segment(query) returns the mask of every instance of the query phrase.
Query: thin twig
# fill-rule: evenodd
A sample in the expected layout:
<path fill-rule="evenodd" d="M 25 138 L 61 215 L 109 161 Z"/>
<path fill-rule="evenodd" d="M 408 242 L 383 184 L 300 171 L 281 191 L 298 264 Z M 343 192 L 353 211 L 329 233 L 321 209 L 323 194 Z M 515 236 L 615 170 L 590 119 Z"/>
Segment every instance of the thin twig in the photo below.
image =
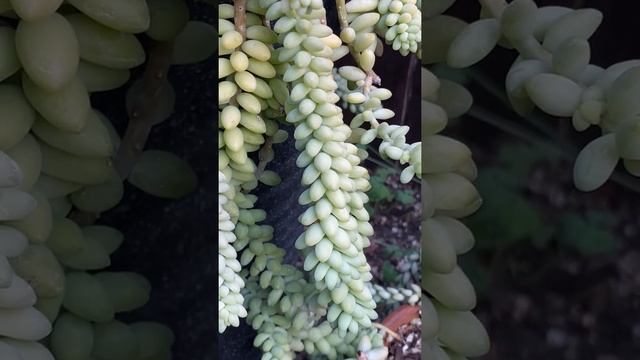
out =
<path fill-rule="evenodd" d="M 152 127 L 163 119 L 157 119 L 155 115 L 156 111 L 160 104 L 160 98 L 161 90 L 165 84 L 167 76 L 171 63 L 171 57 L 173 49 L 173 43 L 169 42 L 159 43 L 149 51 L 149 60 L 143 76 L 143 96 L 140 97 L 139 102 L 132 107 L 129 116 L 129 123 L 114 162 L 114 165 L 122 180 L 126 179 L 131 171 L 136 162 L 142 154 Z"/>
<path fill-rule="evenodd" d="M 474 106 L 469 110 L 468 115 L 491 125 L 518 138 L 524 139 L 538 146 L 547 146 L 550 142 L 546 141 L 536 133 L 533 132 L 526 128 L 509 121 L 478 106 Z M 554 146 L 552 149 L 565 157 L 570 160 L 571 156 L 567 154 L 558 146 Z"/>
<path fill-rule="evenodd" d="M 345 30 L 348 26 L 349 28 L 348 19 L 346 8 L 346 4 L 345 0 L 337 0 L 335 1 L 338 15 L 338 18 L 341 30 Z"/>
<path fill-rule="evenodd" d="M 405 123 L 408 106 L 409 100 L 412 88 L 413 80 L 414 76 L 412 76 L 418 64 L 416 57 L 410 55 L 409 65 L 407 70 L 406 83 L 404 88 L 404 92 L 402 100 L 402 104 L 400 116 L 400 125 L 404 125 Z"/>
<path fill-rule="evenodd" d="M 508 109 L 512 109 L 512 106 L 506 94 L 500 86 L 495 83 L 495 81 L 481 72 L 476 70 L 472 70 L 468 73 L 474 82 L 482 87 L 492 95 L 501 101 Z M 552 128 L 546 125 L 541 121 L 533 116 L 524 116 L 523 118 L 539 131 L 549 137 L 554 137 L 554 132 Z"/>
<path fill-rule="evenodd" d="M 544 124 L 545 117 L 539 115 L 533 114 L 523 117 L 526 121 L 547 137 L 553 141 L 547 140 L 522 127 L 513 124 L 513 122 L 502 119 L 474 105 L 470 115 L 498 128 L 517 137 L 524 139 L 538 146 L 548 147 L 557 152 L 567 160 L 572 161 L 579 152 L 574 146 L 557 145 L 566 143 L 566 139 L 560 134 Z M 489 78 L 478 72 L 471 71 L 472 78 L 489 92 L 510 107 L 508 100 L 502 92 Z M 614 182 L 634 192 L 640 193 L 640 184 L 638 180 L 620 171 L 615 171 L 610 178 Z"/>
<path fill-rule="evenodd" d="M 396 168 L 396 164 L 383 157 L 379 151 L 372 145 L 367 145 L 368 151 L 372 152 L 376 155 L 384 162 L 390 167 L 395 169 Z"/>
<path fill-rule="evenodd" d="M 246 37 L 246 0 L 234 0 L 234 23 L 237 31 L 242 35 L 243 39 L 247 38 Z"/>
<path fill-rule="evenodd" d="M 259 162 L 257 166 L 256 174 L 256 178 L 260 178 L 260 176 L 264 171 L 268 163 L 273 159 L 274 155 L 272 147 L 272 137 L 266 137 L 265 142 L 259 151 L 258 158 L 259 156 Z"/>
<path fill-rule="evenodd" d="M 393 165 L 390 165 L 390 164 L 379 160 L 375 158 L 370 157 L 366 159 L 366 160 L 371 162 L 381 167 L 385 168 L 394 172 L 394 173 L 399 175 L 402 171 Z M 421 180 L 414 176 L 411 180 L 411 181 L 416 183 L 417 184 L 421 185 Z"/>
<path fill-rule="evenodd" d="M 376 322 L 372 323 L 372 326 L 380 329 L 384 331 L 388 334 L 395 338 L 396 340 L 401 341 L 402 341 L 402 338 L 395 332 L 390 329 L 384 325 L 380 323 L 374 323 Z"/>
<path fill-rule="evenodd" d="M 387 169 L 391 170 L 396 173 L 400 173 L 400 172 L 396 167 L 392 166 L 385 162 L 384 162 L 372 157 L 368 157 L 366 160 L 371 162 L 377 165 Z"/>
<path fill-rule="evenodd" d="M 363 94 L 368 95 L 371 89 L 371 86 L 374 84 L 379 86 L 381 83 L 381 79 L 372 69 L 365 72 L 366 76 L 365 78 L 365 82 L 363 86 Z M 355 54 L 354 57 L 355 59 Z"/>
<path fill-rule="evenodd" d="M 129 123 L 113 163 L 115 169 L 123 181 L 127 178 L 133 167 L 142 154 L 152 127 L 164 119 L 157 119 L 156 110 L 159 106 L 161 91 L 165 84 L 167 75 L 171 64 L 171 57 L 173 50 L 173 42 L 158 43 L 149 51 L 147 65 L 142 80 L 142 95 L 137 99 L 138 103 L 133 106 L 129 114 Z M 70 216 L 76 223 L 83 225 L 89 225 L 95 223 L 101 214 L 78 211 L 74 211 Z"/>

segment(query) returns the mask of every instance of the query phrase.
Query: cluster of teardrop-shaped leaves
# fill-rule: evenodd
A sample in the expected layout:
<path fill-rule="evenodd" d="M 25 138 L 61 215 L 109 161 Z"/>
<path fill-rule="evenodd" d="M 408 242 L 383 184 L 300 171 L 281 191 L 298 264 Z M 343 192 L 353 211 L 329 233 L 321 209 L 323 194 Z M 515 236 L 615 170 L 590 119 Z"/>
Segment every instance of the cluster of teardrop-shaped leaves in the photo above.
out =
<path fill-rule="evenodd" d="M 426 68 L 422 68 L 422 196 L 422 221 L 421 225 L 422 261 L 421 286 L 426 295 L 422 296 L 422 356 L 431 359 L 461 359 L 480 356 L 489 351 L 489 339 L 484 327 L 471 311 L 476 306 L 476 294 L 472 284 L 458 264 L 457 256 L 470 251 L 475 242 L 473 233 L 459 220 L 477 211 L 482 201 L 473 183 L 477 176 L 477 170 L 469 148 L 461 142 L 441 134 L 450 119 L 462 116 L 471 107 L 472 99 L 466 88 L 452 81 L 438 78 Z"/>
<path fill-rule="evenodd" d="M 402 165 L 407 165 L 401 172 L 400 179 L 402 183 L 407 183 L 415 177 L 420 178 L 421 174 L 421 142 L 410 144 L 406 143 L 406 136 L 410 130 L 410 126 L 390 124 L 385 121 L 395 117 L 395 112 L 382 106 L 382 101 L 389 99 L 392 94 L 388 89 L 365 85 L 366 74 L 359 68 L 352 66 L 343 66 L 333 72 L 334 79 L 338 85 L 336 92 L 342 100 L 342 106 L 352 111 L 355 115 L 349 124 L 352 130 L 349 141 L 355 144 L 366 145 L 372 143 L 376 138 L 381 140 L 378 146 L 379 153 L 383 158 L 397 161 Z M 369 128 L 364 128 L 365 123 Z"/>
<path fill-rule="evenodd" d="M 251 267 L 251 278 L 277 277 L 281 274 L 271 265 L 267 270 L 267 264 L 282 264 L 282 258 L 271 259 L 274 255 L 275 245 L 269 243 L 273 235 L 273 228 L 259 223 L 265 220 L 267 212 L 253 207 L 258 198 L 250 192 L 260 183 L 275 187 L 280 181 L 278 174 L 263 167 L 275 156 L 270 145 L 282 142 L 289 136 L 286 132 L 278 129 L 276 119 L 282 112 L 282 105 L 288 94 L 288 89 L 282 80 L 276 77 L 277 69 L 271 64 L 273 45 L 277 40 L 275 32 L 265 25 L 263 18 L 265 11 L 258 1 L 248 1 L 241 20 L 237 20 L 234 6 L 230 4 L 219 4 L 219 49 L 218 66 L 219 84 L 218 143 L 219 171 L 228 184 L 220 195 L 226 199 L 221 209 L 228 215 L 230 232 L 226 235 L 226 241 L 219 242 L 219 257 L 228 268 L 220 267 L 219 276 L 219 332 L 223 332 L 229 326 L 239 326 L 239 318 L 247 316 L 246 302 L 241 291 L 250 277 L 240 273 L 241 268 Z M 268 281 L 261 283 L 266 287 L 270 285 Z"/>
<path fill-rule="evenodd" d="M 274 0 L 249 0 L 233 7 L 229 4 L 219 5 L 219 147 L 220 171 L 229 184 L 221 194 L 225 199 L 223 209 L 235 252 L 225 250 L 225 262 L 238 258 L 245 287 L 241 290 L 248 321 L 258 332 L 254 345 L 263 350 L 265 359 L 291 359 L 297 351 L 333 359 L 356 354 L 358 348 L 371 359 L 384 359 L 387 354 L 380 332 L 371 328 L 371 319 L 376 317 L 372 293 L 384 298 L 416 302 L 419 297 L 412 290 L 374 289 L 367 282 L 372 277 L 362 252 L 372 231 L 364 205 L 368 188 L 366 169 L 359 165 L 366 153 L 351 143 L 351 129 L 343 123 L 341 109 L 334 105 L 339 99 L 332 75 L 334 62 L 352 50 L 370 71 L 375 60 L 374 50 L 381 44 L 373 33 L 378 25 L 397 33 L 387 41 L 403 53 L 418 50 L 420 15 L 415 3 L 389 2 L 382 4 L 387 25 L 379 24 L 380 15 L 350 13 L 348 22 L 359 29 L 353 32 L 349 50 L 329 27 L 321 23 L 326 15 L 322 1 Z M 310 272 L 311 279 L 294 267 L 283 264 L 284 251 L 271 243 L 274 228 L 259 224 L 267 218 L 267 212 L 253 207 L 257 199 L 251 192 L 260 182 L 272 186 L 279 184 L 278 175 L 263 168 L 274 156 L 271 145 L 286 140 L 286 132 L 279 130 L 275 120 L 279 117 L 295 125 L 296 148 L 302 152 L 295 163 L 305 169 L 301 182 L 309 188 L 299 198 L 300 205 L 311 205 L 298 219 L 308 228 L 295 242 L 305 257 L 304 269 Z M 383 133 L 394 157 L 404 162 L 419 159 L 420 149 L 405 149 L 403 130 L 391 133 L 395 128 Z M 240 297 L 227 290 L 219 301 L 223 309 L 235 309 L 240 314 Z M 235 323 L 238 317 L 229 316 L 221 323 L 220 331 Z M 222 280 L 221 287 L 230 290 L 232 269 Z M 346 7 L 353 7 L 359 1 L 350 1 Z M 400 154 L 393 153 L 394 148 L 400 149 Z"/>
<path fill-rule="evenodd" d="M 0 116 L 0 288 L 0 358 L 5 359 L 117 359 L 146 360 L 170 357 L 173 335 L 164 325 L 144 322 L 128 325 L 116 320 L 116 314 L 137 309 L 146 303 L 150 294 L 150 283 L 140 275 L 127 272 L 95 272 L 110 266 L 110 256 L 122 243 L 123 235 L 116 229 L 99 225 L 81 225 L 70 217 L 71 212 L 99 214 L 115 207 L 123 197 L 123 180 L 128 174 L 119 174 L 114 167 L 115 158 L 123 143 L 108 118 L 91 106 L 90 93 L 119 89 L 130 80 L 131 71 L 149 60 L 138 36 L 143 34 L 157 42 L 174 42 L 173 51 L 167 54 L 169 63 L 180 64 L 203 61 L 213 53 L 215 28 L 207 24 L 189 20 L 189 7 L 181 0 L 135 0 L 129 1 L 81 0 L 11 1 L 0 2 L 0 14 L 16 20 L 17 27 L 0 26 L 0 102 L 3 110 Z M 133 166 L 130 182 L 148 193 L 167 198 L 178 198 L 194 190 L 196 185 L 195 174 L 182 159 L 163 151 L 146 151 Z M 172 112 L 176 94 L 165 78 L 153 95 L 141 80 L 133 83 L 127 95 L 127 107 L 132 117 L 140 116 L 151 126 L 168 118 Z M 149 98 L 164 105 L 145 112 L 138 111 Z M 48 348 L 37 342 L 49 335 Z"/>
<path fill-rule="evenodd" d="M 515 111 L 526 117 L 535 107 L 552 116 L 571 119 L 574 129 L 582 132 L 593 125 L 600 127 L 602 135 L 585 146 L 576 159 L 573 175 L 576 188 L 585 191 L 595 190 L 606 182 L 621 159 L 625 168 L 633 175 L 640 175 L 640 157 L 637 150 L 640 139 L 638 135 L 637 100 L 640 95 L 634 84 L 638 83 L 638 60 L 623 61 L 605 68 L 590 63 L 591 51 L 588 40 L 595 32 L 602 21 L 602 13 L 595 9 L 574 9 L 558 6 L 548 6 L 538 7 L 533 0 L 516 0 L 495 9 L 483 8 L 481 19 L 469 24 L 455 18 L 444 15 L 439 16 L 439 25 L 445 28 L 446 35 L 428 36 L 427 42 L 436 48 L 437 56 L 428 57 L 428 63 L 445 62 L 450 66 L 457 68 L 468 67 L 480 61 L 497 45 L 515 49 L 520 55 L 514 62 L 506 77 L 505 84 L 508 97 Z"/>

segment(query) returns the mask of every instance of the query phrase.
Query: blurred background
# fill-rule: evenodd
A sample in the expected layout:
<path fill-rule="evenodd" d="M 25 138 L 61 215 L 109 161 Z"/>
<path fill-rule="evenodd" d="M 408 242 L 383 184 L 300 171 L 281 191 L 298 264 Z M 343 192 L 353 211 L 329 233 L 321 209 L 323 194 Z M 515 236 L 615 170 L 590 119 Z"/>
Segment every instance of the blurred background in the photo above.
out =
<path fill-rule="evenodd" d="M 445 131 L 450 135 L 466 143 L 472 150 L 479 169 L 479 177 L 476 184 L 484 200 L 482 209 L 466 220 L 476 236 L 476 247 L 460 259 L 463 268 L 475 285 L 480 300 L 476 312 L 486 326 L 492 341 L 492 351 L 481 359 L 492 360 L 566 359 L 627 360 L 640 358 L 640 179 L 631 177 L 620 165 L 613 179 L 594 192 L 584 193 L 575 189 L 572 182 L 573 161 L 581 148 L 599 134 L 596 128 L 577 134 L 569 119 L 551 118 L 538 111 L 525 120 L 510 109 L 504 90 L 504 77 L 516 56 L 515 52 L 498 48 L 482 63 L 461 72 L 438 66 L 432 69 L 440 76 L 464 83 L 474 96 L 474 105 L 470 112 Z M 622 61 L 640 57 L 638 1 L 587 1 L 537 0 L 537 5 L 560 5 L 574 8 L 593 7 L 605 13 L 603 23 L 590 41 L 592 49 L 592 63 L 604 67 Z M 476 0 L 460 0 L 446 13 L 471 21 L 477 19 L 480 8 Z"/>
<path fill-rule="evenodd" d="M 150 301 L 142 308 L 120 315 L 119 319 L 128 322 L 147 320 L 160 322 L 169 326 L 177 337 L 173 349 L 173 360 L 216 360 L 217 310 L 215 304 L 216 292 L 217 256 L 216 231 L 211 224 L 217 213 L 217 180 L 216 114 L 217 80 L 213 70 L 218 60 L 213 56 L 208 60 L 190 65 L 172 66 L 168 77 L 176 92 L 175 108 L 171 117 L 152 128 L 146 148 L 170 151 L 189 163 L 198 176 L 198 189 L 180 200 L 168 200 L 148 195 L 126 182 L 124 198 L 115 208 L 103 214 L 98 223 L 115 227 L 124 233 L 125 242 L 113 255 L 111 271 L 135 271 L 145 276 L 152 284 Z M 129 124 L 126 108 L 126 90 L 142 73 L 144 66 L 132 73 L 132 80 L 121 89 L 92 94 L 92 104 L 110 119 L 122 136 Z M 188 1 L 192 19 L 217 26 L 216 7 L 197 1 Z"/>

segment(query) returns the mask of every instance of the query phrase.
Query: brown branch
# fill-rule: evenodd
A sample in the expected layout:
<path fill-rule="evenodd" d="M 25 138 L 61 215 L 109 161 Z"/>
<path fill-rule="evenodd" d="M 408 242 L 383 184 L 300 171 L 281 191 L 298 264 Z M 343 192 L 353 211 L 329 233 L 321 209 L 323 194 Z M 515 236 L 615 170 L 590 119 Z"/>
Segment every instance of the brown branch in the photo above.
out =
<path fill-rule="evenodd" d="M 129 113 L 129 123 L 113 163 L 114 167 L 123 181 L 127 178 L 135 164 L 142 154 L 152 127 L 165 119 L 159 118 L 156 110 L 160 105 L 161 97 L 161 91 L 167 80 L 167 76 L 171 63 L 171 57 L 173 50 L 173 42 L 157 43 L 148 53 L 148 62 L 142 78 L 142 95 L 136 99 L 137 103 L 132 106 Z M 89 213 L 76 210 L 68 216 L 80 225 L 89 225 L 95 223 L 100 216 L 100 213 Z"/>
<path fill-rule="evenodd" d="M 406 117 L 408 106 L 409 99 L 411 95 L 410 93 L 412 88 L 412 85 L 414 76 L 412 76 L 418 64 L 416 56 L 411 56 L 409 61 L 409 65 L 407 70 L 407 74 L 406 81 L 407 83 L 404 89 L 404 93 L 402 101 L 402 106 L 400 116 L 400 124 L 403 125 L 405 124 Z"/>
<path fill-rule="evenodd" d="M 256 178 L 259 178 L 264 171 L 268 163 L 274 159 L 274 153 L 272 147 L 273 143 L 271 137 L 266 137 L 264 144 L 259 151 L 259 161 L 256 172 Z"/>
<path fill-rule="evenodd" d="M 247 38 L 246 37 L 246 0 L 234 0 L 234 23 L 237 31 L 242 35 L 243 39 Z"/>
<path fill-rule="evenodd" d="M 160 97 L 161 91 L 166 81 L 167 76 L 171 63 L 171 57 L 173 49 L 173 43 L 169 42 L 159 43 L 149 51 L 148 62 L 142 80 L 143 96 L 139 97 L 139 101 L 130 109 L 129 116 L 129 123 L 114 162 L 114 166 L 123 180 L 127 178 L 134 165 L 141 155 L 143 151 L 150 132 L 152 127 L 164 119 L 158 119 L 156 115 L 156 109 L 159 107 L 162 100 Z"/>
<path fill-rule="evenodd" d="M 370 70 L 365 72 L 366 73 L 365 82 L 363 86 L 363 91 L 365 95 L 368 95 L 370 91 L 372 85 L 374 84 L 379 86 L 380 85 L 382 80 L 381 79 L 373 70 Z"/>
<path fill-rule="evenodd" d="M 336 7 L 337 9 L 339 22 L 341 30 L 345 30 L 349 26 L 347 18 L 346 4 L 345 0 L 336 0 Z"/>

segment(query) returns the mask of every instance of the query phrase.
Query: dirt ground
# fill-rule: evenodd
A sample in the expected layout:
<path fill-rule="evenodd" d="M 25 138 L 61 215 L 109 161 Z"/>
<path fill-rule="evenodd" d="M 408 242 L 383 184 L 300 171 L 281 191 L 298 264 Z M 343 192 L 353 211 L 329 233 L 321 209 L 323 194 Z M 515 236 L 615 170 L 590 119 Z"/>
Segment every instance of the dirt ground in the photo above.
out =
<path fill-rule="evenodd" d="M 611 182 L 595 193 L 582 193 L 574 189 L 571 180 L 571 165 L 562 163 L 555 166 L 543 165 L 536 169 L 527 187 L 531 201 L 545 207 L 549 213 L 560 214 L 568 209 L 572 211 L 603 209 L 619 220 L 612 234 L 617 241 L 617 248 L 611 253 L 587 256 L 557 246 L 541 249 L 530 246 L 523 246 L 514 251 L 506 266 L 492 274 L 488 291 L 490 295 L 480 301 L 476 312 L 486 326 L 492 340 L 492 351 L 482 359 L 489 360 L 516 359 L 520 360 L 539 359 L 575 360 L 582 359 L 607 360 L 626 360 L 637 359 L 640 352 L 640 245 L 637 241 L 640 227 L 640 195 Z"/>

